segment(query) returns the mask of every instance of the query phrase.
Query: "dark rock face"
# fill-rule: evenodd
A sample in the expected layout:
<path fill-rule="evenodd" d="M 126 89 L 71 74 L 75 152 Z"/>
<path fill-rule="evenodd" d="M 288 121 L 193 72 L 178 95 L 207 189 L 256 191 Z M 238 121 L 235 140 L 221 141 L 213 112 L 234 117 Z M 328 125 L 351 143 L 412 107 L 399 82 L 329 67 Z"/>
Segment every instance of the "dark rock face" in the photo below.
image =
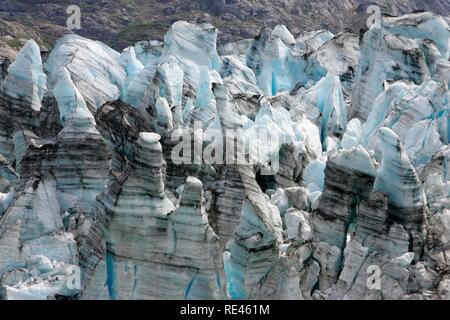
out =
<path fill-rule="evenodd" d="M 207 12 L 211 12 L 213 15 L 218 16 L 224 13 L 226 6 L 226 1 L 224 0 L 213 1 L 209 0 L 200 0 L 199 3 L 201 9 Z"/>

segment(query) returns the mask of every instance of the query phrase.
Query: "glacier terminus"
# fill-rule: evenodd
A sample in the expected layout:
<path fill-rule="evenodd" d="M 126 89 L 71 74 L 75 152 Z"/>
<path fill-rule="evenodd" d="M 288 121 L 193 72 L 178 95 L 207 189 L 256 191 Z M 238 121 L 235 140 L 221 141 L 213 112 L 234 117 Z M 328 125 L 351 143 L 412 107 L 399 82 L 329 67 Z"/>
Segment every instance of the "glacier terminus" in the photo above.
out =
<path fill-rule="evenodd" d="M 450 18 L 426 11 L 394 16 L 384 15 L 379 23 L 357 34 L 348 30 L 333 33 L 327 30 L 308 31 L 296 36 L 283 24 L 262 28 L 256 37 L 223 44 L 218 40 L 219 30 L 212 24 L 201 20 L 172 22 L 162 41 L 143 39 L 119 52 L 104 43 L 74 34 L 62 35 L 49 52 L 42 52 L 37 42 L 30 38 L 14 57 L 0 59 L 0 298 L 11 300 L 31 299 L 194 300 L 383 300 L 450 300 Z M 187 304 L 185 314 L 201 314 L 209 318 L 217 310 Z"/>

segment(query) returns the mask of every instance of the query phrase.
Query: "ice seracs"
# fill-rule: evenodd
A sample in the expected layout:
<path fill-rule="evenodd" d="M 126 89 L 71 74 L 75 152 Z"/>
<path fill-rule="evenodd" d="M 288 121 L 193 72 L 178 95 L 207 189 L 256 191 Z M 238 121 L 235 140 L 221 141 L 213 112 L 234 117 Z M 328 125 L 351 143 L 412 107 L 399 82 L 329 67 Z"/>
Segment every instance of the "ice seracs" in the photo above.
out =
<path fill-rule="evenodd" d="M 227 245 L 227 250 L 224 257 L 225 261 L 225 270 L 227 278 L 227 286 L 228 294 L 234 299 L 301 299 L 301 294 L 300 288 L 291 282 L 292 276 L 295 280 L 299 280 L 293 262 L 281 256 L 279 247 L 282 236 L 282 227 L 281 218 L 275 206 L 264 204 L 264 197 L 261 195 L 247 198 L 243 204 L 240 224 L 236 230 L 234 238 Z"/>
<path fill-rule="evenodd" d="M 2 93 L 13 99 L 11 107 L 28 108 L 37 111 L 41 110 L 41 104 L 46 88 L 47 77 L 43 70 L 42 60 L 39 47 L 34 40 L 29 40 L 20 51 L 15 60 L 8 68 L 8 74 L 5 78 L 2 85 Z"/>
<path fill-rule="evenodd" d="M 156 64 L 163 50 L 164 43 L 156 40 L 152 40 L 148 41 L 144 40 L 145 41 L 140 41 L 135 44 L 134 47 L 135 54 L 137 59 L 145 66 L 149 64 Z"/>
<path fill-rule="evenodd" d="M 70 73 L 63 67 L 59 72 L 57 78 L 56 86 L 53 90 L 53 93 L 57 101 L 60 118 L 62 123 L 64 124 L 68 121 L 72 114 L 81 110 L 87 110 L 87 108 L 83 97 L 72 81 Z"/>
<path fill-rule="evenodd" d="M 183 190 L 180 206 L 174 211 L 174 205 L 166 196 L 161 169 L 163 162 L 159 134 L 143 132 L 139 136 L 135 158 L 130 164 L 128 171 L 117 179 L 113 179 L 99 200 L 99 213 L 103 222 L 106 244 L 106 256 L 101 260 L 85 293 L 85 298 L 104 298 L 106 293 L 111 299 L 139 299 L 143 298 L 186 299 L 221 299 L 224 294 L 223 279 L 218 239 L 209 224 L 203 207 L 203 194 L 201 181 L 194 178 L 188 178 Z M 130 287 L 130 279 L 134 279 L 134 285 Z M 102 280 L 107 279 L 105 288 Z M 128 273 L 129 268 L 133 270 L 132 274 Z M 125 234 L 121 230 L 129 230 Z"/>
<path fill-rule="evenodd" d="M 137 59 L 134 47 L 129 47 L 124 49 L 119 59 L 119 62 L 126 74 L 126 79 L 124 85 L 124 90 L 127 91 L 129 85 L 141 72 L 144 67 L 144 65 Z"/>
<path fill-rule="evenodd" d="M 417 173 L 415 169 L 412 165 L 397 136 L 392 130 L 383 127 L 378 130 L 380 148 L 382 153 L 381 165 L 374 185 L 375 189 L 385 192 L 389 196 L 389 200 L 398 208 L 402 208 L 426 204 L 426 198 Z"/>
<path fill-rule="evenodd" d="M 218 31 L 215 27 L 208 23 L 190 23 L 183 21 L 178 21 L 173 24 L 167 33 L 164 38 L 164 48 L 160 59 L 162 66 L 161 74 L 168 86 L 171 83 L 176 83 L 177 90 L 172 91 L 176 94 L 174 101 L 166 96 L 171 108 L 179 107 L 180 112 L 187 102 L 186 98 L 203 99 L 202 94 L 202 81 L 207 73 L 212 70 L 218 70 L 220 66 L 220 62 L 216 47 L 217 35 Z M 182 86 L 182 93 L 177 91 L 180 86 Z M 154 99 L 159 96 L 155 94 Z"/>
<path fill-rule="evenodd" d="M 290 113 L 297 113 L 309 115 L 310 119 L 315 121 L 319 125 L 321 140 L 324 149 L 327 149 L 327 142 L 326 138 L 329 135 L 341 135 L 345 130 L 347 123 L 347 112 L 341 85 L 339 77 L 329 73 L 319 81 L 319 82 L 309 89 L 300 93 Z M 312 116 L 312 110 L 316 109 L 317 110 Z M 299 108 L 300 110 L 296 110 L 293 108 Z"/>
<path fill-rule="evenodd" d="M 394 81 L 404 79 L 419 84 L 425 80 L 430 79 L 430 72 L 428 68 L 425 53 L 420 49 L 419 44 L 415 41 L 402 35 L 385 33 L 383 29 L 371 28 L 364 36 L 363 42 L 361 46 L 361 58 L 358 65 L 352 94 L 351 105 L 349 113 L 350 117 L 356 117 L 362 120 L 366 120 L 372 105 L 377 96 L 383 92 L 385 81 Z M 408 61 L 416 61 L 412 64 Z"/>
<path fill-rule="evenodd" d="M 78 272 L 77 266 L 53 261 L 42 255 L 34 255 L 29 258 L 26 263 L 26 268 L 13 270 L 4 275 L 1 282 L 4 287 L 4 298 L 8 300 L 37 300 L 56 299 L 60 297 L 72 297 L 77 295 L 80 291 L 80 286 L 74 276 L 74 272 Z"/>
<path fill-rule="evenodd" d="M 107 180 L 110 166 L 110 158 L 105 142 L 97 129 L 94 117 L 88 108 L 82 96 L 72 81 L 69 72 L 63 67 L 59 72 L 57 84 L 53 92 L 56 98 L 63 128 L 58 134 L 57 139 L 59 146 L 57 153 L 58 166 L 54 171 L 60 192 L 58 196 L 65 211 L 66 209 L 77 207 L 87 212 L 92 212 L 97 194 L 102 191 Z"/>
<path fill-rule="evenodd" d="M 46 61 L 45 68 L 49 74 L 49 87 L 51 88 L 57 80 L 59 71 L 64 66 L 73 77 L 73 80 L 77 88 L 83 96 L 87 104 L 94 109 L 100 107 L 103 103 L 118 99 L 124 92 L 124 86 L 126 77 L 126 73 L 119 63 L 120 54 L 102 43 L 84 38 L 77 35 L 71 34 L 60 38 Z"/>
<path fill-rule="evenodd" d="M 29 41 L 3 80 L 0 105 L 0 296 L 7 299 L 58 299 L 63 297 L 89 299 L 444 299 L 450 296 L 450 280 L 448 272 L 450 188 L 449 117 L 450 94 L 448 80 L 448 20 L 429 13 L 415 13 L 399 17 L 384 17 L 380 30 L 373 26 L 360 37 L 348 31 L 334 35 L 324 30 L 303 33 L 297 38 L 283 25 L 262 29 L 257 37 L 217 47 L 218 30 L 209 23 L 178 21 L 171 26 L 163 42 L 145 40 L 118 53 L 102 43 L 69 34 L 58 41 L 43 67 L 37 46 Z M 73 267 L 81 268 L 80 289 L 74 289 L 68 284 Z M 381 287 L 372 287 L 367 281 L 377 266 L 380 270 Z M 35 77 L 22 77 L 31 70 Z"/>

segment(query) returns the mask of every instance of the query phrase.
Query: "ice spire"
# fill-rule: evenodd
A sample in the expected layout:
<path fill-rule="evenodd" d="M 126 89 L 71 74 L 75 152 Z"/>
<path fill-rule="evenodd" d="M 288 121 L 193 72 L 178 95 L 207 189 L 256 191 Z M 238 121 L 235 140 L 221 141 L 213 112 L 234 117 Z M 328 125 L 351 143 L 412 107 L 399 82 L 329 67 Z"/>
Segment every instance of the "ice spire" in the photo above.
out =
<path fill-rule="evenodd" d="M 87 110 L 87 107 L 83 97 L 79 91 L 75 86 L 67 69 L 63 67 L 58 74 L 58 79 L 55 88 L 53 89 L 53 93 L 57 101 L 60 117 L 61 121 L 63 125 L 76 113 L 82 110 Z"/>
<path fill-rule="evenodd" d="M 8 74 L 4 82 L 3 89 L 8 96 L 17 99 L 22 99 L 26 101 L 25 105 L 29 105 L 33 110 L 38 111 L 41 109 L 41 103 L 46 87 L 46 83 L 47 79 L 46 75 L 43 71 L 42 61 L 39 47 L 33 39 L 28 40 L 17 56 L 16 60 L 8 69 Z"/>

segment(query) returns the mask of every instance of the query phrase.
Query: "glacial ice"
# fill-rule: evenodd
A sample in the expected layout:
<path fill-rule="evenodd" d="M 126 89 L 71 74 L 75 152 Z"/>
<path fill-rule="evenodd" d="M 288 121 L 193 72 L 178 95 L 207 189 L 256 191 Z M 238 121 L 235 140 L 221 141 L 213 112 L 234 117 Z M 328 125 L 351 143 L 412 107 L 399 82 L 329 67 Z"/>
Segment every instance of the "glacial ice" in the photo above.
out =
<path fill-rule="evenodd" d="M 401 34 L 413 39 L 429 39 L 437 46 L 442 56 L 447 61 L 449 57 L 450 31 L 443 17 L 434 14 L 429 12 L 424 12 L 411 17 L 393 17 L 388 19 L 386 26 L 387 31 L 393 34 Z"/>
<path fill-rule="evenodd" d="M 352 118 L 354 119 L 350 120 L 346 128 L 346 130 L 342 138 L 341 143 L 341 147 L 345 149 L 349 149 L 353 147 L 357 147 L 360 143 L 361 135 L 362 135 L 361 122 L 358 118 Z"/>
<path fill-rule="evenodd" d="M 145 89 L 143 96 L 143 101 L 139 104 L 138 100 L 133 101 L 133 105 L 137 106 L 138 104 L 141 109 L 145 109 L 148 106 L 155 106 L 156 102 L 159 98 L 165 98 L 172 112 L 172 117 L 175 126 L 180 126 L 183 122 L 181 111 L 183 94 L 183 88 L 185 77 L 184 71 L 180 67 L 176 60 L 171 58 L 157 66 L 154 75 L 153 74 L 152 86 Z M 150 114 L 157 115 L 152 110 Z M 143 89 L 140 86 L 136 88 Z M 138 96 L 142 96 L 140 92 Z"/>
<path fill-rule="evenodd" d="M 413 125 L 407 132 L 405 138 L 405 144 L 404 146 L 411 161 L 416 167 L 428 163 L 434 153 L 438 151 L 443 145 L 440 138 L 437 122 L 432 120 L 421 120 Z"/>
<path fill-rule="evenodd" d="M 370 155 L 366 149 L 360 145 L 356 146 L 357 147 L 347 148 L 342 150 L 336 154 L 330 154 L 330 159 L 336 164 L 343 167 L 352 168 L 358 171 L 366 174 L 372 176 L 376 176 L 377 174 L 374 164 Z"/>
<path fill-rule="evenodd" d="M 123 101 L 131 105 L 136 108 L 140 107 L 145 95 L 147 87 L 151 82 L 156 71 L 157 64 L 150 62 L 144 67 L 138 75 L 130 79 L 128 84 L 126 88 L 126 91 L 123 97 Z"/>
<path fill-rule="evenodd" d="M 157 115 L 158 122 L 168 130 L 172 130 L 173 128 L 173 120 L 172 113 L 166 99 L 163 97 L 161 97 L 157 99 L 155 106 L 157 113 L 156 117 Z"/>
<path fill-rule="evenodd" d="M 262 94 L 261 89 L 257 85 L 257 81 L 255 76 L 252 70 L 237 58 L 233 56 L 222 56 L 222 66 L 220 70 L 220 73 L 224 81 L 227 85 L 228 89 L 232 95 L 245 94 L 249 96 L 253 95 Z"/>
<path fill-rule="evenodd" d="M 41 108 L 41 104 L 46 88 L 47 75 L 43 71 L 43 66 L 39 47 L 34 40 L 30 39 L 24 46 L 17 55 L 15 62 L 10 65 L 8 69 L 8 74 L 3 83 L 2 91 L 13 99 L 22 99 L 26 102 L 24 107 L 29 107 L 38 112 Z"/>
<path fill-rule="evenodd" d="M 174 120 L 176 124 L 181 124 L 181 111 L 184 107 L 186 103 L 186 96 L 196 97 L 202 108 L 202 101 L 207 102 L 207 97 L 203 96 L 204 83 L 209 77 L 209 71 L 220 69 L 220 60 L 218 55 L 216 46 L 218 29 L 208 23 L 198 23 L 194 24 L 183 21 L 179 21 L 174 23 L 164 37 L 164 48 L 160 58 L 161 66 L 165 66 L 160 71 L 162 80 L 159 86 L 159 93 L 151 93 L 153 101 L 159 96 L 164 96 L 167 100 L 171 108 L 175 111 Z M 153 82 L 159 78 L 155 75 Z M 144 100 L 144 105 L 149 104 Z M 167 94 L 172 95 L 168 98 Z M 170 92 L 165 93 L 166 90 Z"/>
<path fill-rule="evenodd" d="M 162 53 L 164 44 L 162 42 L 155 40 L 148 41 L 140 41 L 135 44 L 134 47 L 136 58 L 140 61 L 143 66 L 146 66 L 150 64 L 155 65 L 157 64 L 160 57 Z"/>
<path fill-rule="evenodd" d="M 397 135 L 390 129 L 383 127 L 378 130 L 380 148 L 382 153 L 381 165 L 378 171 L 377 179 L 375 181 L 374 189 L 385 192 L 389 196 L 389 200 L 398 208 L 406 208 L 418 205 L 425 204 L 426 200 L 424 192 L 416 170 L 412 165 Z"/>
<path fill-rule="evenodd" d="M 359 64 L 354 84 L 355 88 L 352 93 L 352 104 L 350 110 L 350 116 L 366 120 L 372 105 L 377 96 L 383 92 L 384 86 L 386 80 L 397 80 L 404 79 L 420 83 L 425 77 L 429 76 L 426 67 L 424 56 L 418 56 L 423 60 L 416 64 L 414 71 L 411 67 L 405 60 L 401 52 L 408 52 L 411 56 L 418 49 L 416 44 L 407 39 L 402 39 L 397 36 L 393 36 L 389 38 L 383 38 L 382 31 L 371 29 L 365 34 L 361 54 L 361 60 Z M 370 47 L 377 43 L 381 42 L 386 48 L 383 49 Z M 391 48 L 387 40 L 400 47 Z M 386 59 L 389 63 L 385 63 Z"/>
<path fill-rule="evenodd" d="M 359 40 L 357 35 L 350 33 L 340 33 L 334 36 L 328 32 L 320 32 L 308 41 L 305 42 L 310 44 L 314 48 L 310 59 L 312 60 L 311 65 L 319 70 L 321 68 L 332 74 L 340 77 L 342 82 L 346 82 L 343 80 L 350 80 L 352 71 L 358 63 L 359 57 Z"/>
<path fill-rule="evenodd" d="M 450 297 L 450 279 L 447 273 L 450 224 L 450 137 L 448 65 L 449 41 L 448 21 L 433 14 L 420 12 L 400 17 L 384 17 L 381 29 L 371 28 L 361 37 L 348 31 L 335 35 L 323 30 L 304 33 L 296 39 L 284 25 L 262 29 L 259 36 L 223 46 L 217 53 L 217 28 L 205 22 L 175 22 L 162 42 L 142 41 L 118 53 L 103 44 L 74 35 L 63 36 L 51 52 L 43 70 L 38 46 L 30 40 L 12 65 L 2 85 L 0 138 L 0 297 L 8 299 L 54 299 L 62 296 L 89 299 L 442 299 Z M 179 145 L 170 138 L 179 133 L 193 138 L 187 145 L 197 147 L 218 161 L 213 163 L 174 163 L 172 155 Z M 367 269 L 374 265 L 381 267 L 383 287 L 378 291 L 367 288 Z M 77 265 L 82 269 L 82 290 L 68 288 L 69 271 Z M 226 163 L 223 158 L 237 160 L 237 153 L 244 153 L 251 161 Z M 264 172 L 269 164 L 278 163 L 276 172 Z M 245 143 L 229 149 L 229 143 L 238 141 Z M 236 134 L 220 137 L 229 130 Z M 34 77 L 21 78 L 31 71 Z"/>
<path fill-rule="evenodd" d="M 58 74 L 61 68 L 65 67 L 73 77 L 74 82 L 80 92 L 86 101 L 86 103 L 94 108 L 99 108 L 104 102 L 116 100 L 124 93 L 124 87 L 126 78 L 126 74 L 119 62 L 120 54 L 107 46 L 100 42 L 87 39 L 74 34 L 70 34 L 59 39 L 49 56 L 45 65 L 45 68 L 49 75 L 49 89 L 53 86 L 58 78 Z"/>
<path fill-rule="evenodd" d="M 144 67 L 144 65 L 137 59 L 134 47 L 128 47 L 123 50 L 119 59 L 119 63 L 124 70 L 126 75 L 126 79 L 124 85 L 125 93 L 128 89 L 129 85 L 134 79 L 138 77 Z"/>
<path fill-rule="evenodd" d="M 292 78 L 294 75 L 295 62 L 290 62 L 290 49 L 289 47 L 295 44 L 295 39 L 284 26 L 276 26 L 270 36 L 271 38 L 265 48 L 261 62 L 264 66 L 258 78 L 258 83 L 264 93 L 268 95 L 275 95 L 280 91 L 293 89 L 293 83 Z"/>
<path fill-rule="evenodd" d="M 324 44 L 333 39 L 334 35 L 334 34 L 327 30 L 318 30 L 316 31 L 312 31 L 303 33 L 296 41 L 297 41 L 297 43 L 305 44 L 305 48 L 307 52 L 310 52 L 315 51 L 321 47 Z"/>
<path fill-rule="evenodd" d="M 63 125 L 71 118 L 73 114 L 82 110 L 87 110 L 87 108 L 83 97 L 72 81 L 70 73 L 63 67 L 59 72 L 55 88 L 53 89 L 53 93 L 57 101 L 60 118 Z"/>
<path fill-rule="evenodd" d="M 26 269 L 19 269 L 11 271 L 6 279 L 7 285 L 5 285 L 5 298 L 9 300 L 36 300 L 55 299 L 57 295 L 67 297 L 74 296 L 80 292 L 80 288 L 76 288 L 76 283 L 71 283 L 72 279 L 70 277 L 77 266 L 73 265 L 51 261 L 46 257 L 41 255 L 34 255 L 27 260 Z"/>
<path fill-rule="evenodd" d="M 311 88 L 301 93 L 297 98 L 296 104 L 294 108 L 298 106 L 304 106 L 308 110 L 312 110 L 316 108 L 320 123 L 319 127 L 320 131 L 321 142 L 325 150 L 327 147 L 327 136 L 330 134 L 342 134 L 347 125 L 347 113 L 340 81 L 338 76 L 335 76 L 329 73 Z M 308 111 L 309 115 L 312 111 Z M 290 113 L 294 112 L 292 109 Z"/>

